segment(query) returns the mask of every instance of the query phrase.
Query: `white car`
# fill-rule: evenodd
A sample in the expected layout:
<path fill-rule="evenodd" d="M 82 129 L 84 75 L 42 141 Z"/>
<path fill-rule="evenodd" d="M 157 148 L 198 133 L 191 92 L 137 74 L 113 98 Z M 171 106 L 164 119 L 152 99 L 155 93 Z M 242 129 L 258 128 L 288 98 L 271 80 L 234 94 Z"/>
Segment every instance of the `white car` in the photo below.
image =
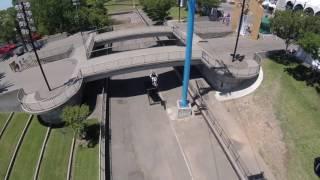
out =
<path fill-rule="evenodd" d="M 275 9 L 276 7 L 276 3 L 278 3 L 274 0 L 265 0 L 262 4 L 262 5 L 265 9 L 269 8 L 267 9 Z"/>

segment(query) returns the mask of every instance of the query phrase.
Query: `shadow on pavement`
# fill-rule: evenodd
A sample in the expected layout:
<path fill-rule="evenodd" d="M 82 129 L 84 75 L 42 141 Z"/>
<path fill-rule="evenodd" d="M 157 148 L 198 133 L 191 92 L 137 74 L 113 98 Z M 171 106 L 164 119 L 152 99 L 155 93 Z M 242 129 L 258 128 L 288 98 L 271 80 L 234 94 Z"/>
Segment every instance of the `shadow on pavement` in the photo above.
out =
<path fill-rule="evenodd" d="M 145 86 L 145 83 L 151 81 L 149 77 L 147 76 L 143 76 L 145 77 L 141 77 L 126 79 L 115 79 L 111 80 L 112 93 L 111 94 L 112 97 L 129 97 L 147 94 Z M 176 83 L 168 83 L 167 81 L 168 79 L 177 78 L 176 75 L 174 71 L 169 71 L 159 74 L 158 75 L 158 85 L 159 91 L 164 91 L 179 87 L 180 86 Z"/>
<path fill-rule="evenodd" d="M 83 100 L 82 104 L 87 104 L 89 106 L 90 114 L 92 113 L 95 108 L 97 99 L 97 96 L 102 93 L 103 86 L 104 82 L 104 80 L 97 80 L 99 81 L 95 81 L 87 83 L 86 82 L 84 89 Z"/>
<path fill-rule="evenodd" d="M 5 77 L 5 73 L 0 73 L 0 93 L 2 93 L 8 91 L 8 88 L 14 85 L 14 84 L 7 82 L 3 82 L 2 84 L 1 79 L 3 79 Z"/>

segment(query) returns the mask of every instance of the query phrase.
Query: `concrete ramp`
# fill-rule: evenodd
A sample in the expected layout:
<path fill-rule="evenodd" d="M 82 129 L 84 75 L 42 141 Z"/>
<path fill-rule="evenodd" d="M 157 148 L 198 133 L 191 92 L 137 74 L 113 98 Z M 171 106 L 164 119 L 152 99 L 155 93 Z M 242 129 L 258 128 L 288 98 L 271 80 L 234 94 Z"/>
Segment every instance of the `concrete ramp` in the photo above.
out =
<path fill-rule="evenodd" d="M 163 67 L 169 67 L 183 65 L 185 58 L 185 47 L 181 46 L 167 46 L 163 47 L 158 47 L 146 49 L 142 49 L 136 50 L 113 54 L 106 56 L 102 56 L 95 58 L 93 58 L 81 67 L 82 74 L 86 81 L 90 81 L 98 79 L 102 76 L 110 76 L 142 70 Z M 202 51 L 200 49 L 194 48 L 192 56 L 193 61 L 191 62 L 194 64 L 201 64 Z"/>

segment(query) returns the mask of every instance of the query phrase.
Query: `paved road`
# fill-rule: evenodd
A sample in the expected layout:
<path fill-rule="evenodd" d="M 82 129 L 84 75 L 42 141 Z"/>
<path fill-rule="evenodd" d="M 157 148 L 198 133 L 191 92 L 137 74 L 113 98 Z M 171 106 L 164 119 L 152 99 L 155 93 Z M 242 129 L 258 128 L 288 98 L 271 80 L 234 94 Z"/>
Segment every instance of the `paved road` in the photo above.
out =
<path fill-rule="evenodd" d="M 135 180 L 160 180 L 164 179 L 169 180 L 208 179 L 226 179 L 230 180 L 237 179 L 234 172 L 218 144 L 208 129 L 201 117 L 194 117 L 186 121 L 176 121 L 170 120 L 168 113 L 175 105 L 175 101 L 179 97 L 181 89 L 173 71 L 169 69 L 156 70 L 159 74 L 159 81 L 162 96 L 168 103 L 167 112 L 159 105 L 150 106 L 144 88 L 144 82 L 150 79 L 146 76 L 151 72 L 145 71 L 113 77 L 110 84 L 111 92 L 110 106 L 111 134 L 112 174 L 114 180 L 122 180 L 126 179 Z"/>

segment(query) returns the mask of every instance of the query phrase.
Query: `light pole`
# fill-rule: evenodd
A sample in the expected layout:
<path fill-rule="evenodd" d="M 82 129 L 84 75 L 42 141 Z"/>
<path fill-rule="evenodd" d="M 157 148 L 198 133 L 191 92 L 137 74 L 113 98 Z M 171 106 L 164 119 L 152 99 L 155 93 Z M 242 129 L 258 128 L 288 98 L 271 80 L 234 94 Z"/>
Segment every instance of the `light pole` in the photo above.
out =
<path fill-rule="evenodd" d="M 233 54 L 232 53 L 233 58 L 232 56 L 232 61 L 233 63 L 236 59 L 236 56 L 238 45 L 239 38 L 241 29 L 242 27 L 243 17 L 245 4 L 246 0 L 243 0 L 241 12 L 241 16 L 240 17 L 238 30 L 237 35 L 236 42 Z"/>
<path fill-rule="evenodd" d="M 35 28 L 33 25 L 30 29 L 30 23 L 33 24 L 34 22 L 32 18 L 32 13 L 30 10 L 30 3 L 28 2 L 21 2 L 19 6 L 19 4 L 15 6 L 17 11 L 19 12 L 18 18 L 21 17 L 22 17 L 23 20 L 19 22 L 19 25 L 23 34 L 25 34 L 29 36 L 29 40 L 31 44 L 36 57 L 37 62 L 39 66 L 44 79 L 49 91 L 51 91 L 51 88 L 49 84 L 45 74 L 42 67 L 37 51 L 32 38 L 32 32 L 36 31 L 35 30 Z M 22 15 L 21 13 L 22 11 Z"/>
<path fill-rule="evenodd" d="M 76 9 L 76 22 L 78 23 L 79 22 L 79 18 L 78 7 L 80 5 L 80 1 L 78 0 L 72 0 L 72 2 Z"/>

